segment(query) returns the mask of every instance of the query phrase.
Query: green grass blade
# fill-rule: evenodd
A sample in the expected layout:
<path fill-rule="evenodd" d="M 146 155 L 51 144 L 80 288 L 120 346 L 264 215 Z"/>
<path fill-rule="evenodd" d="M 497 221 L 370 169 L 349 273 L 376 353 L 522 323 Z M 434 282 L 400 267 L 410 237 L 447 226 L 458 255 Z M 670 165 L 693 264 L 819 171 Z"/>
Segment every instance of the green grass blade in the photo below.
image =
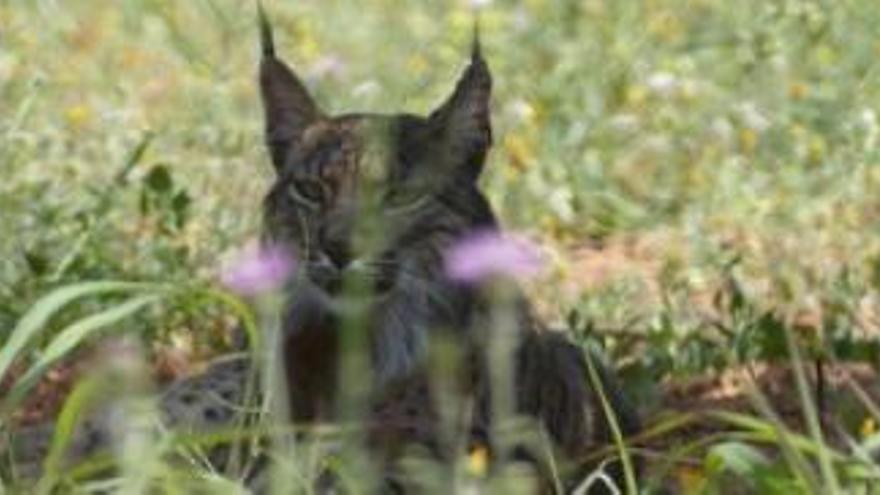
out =
<path fill-rule="evenodd" d="M 753 405 L 767 421 L 762 421 L 752 417 L 735 415 L 726 415 L 730 418 L 737 418 L 753 424 L 763 424 L 762 428 L 769 428 L 773 433 L 783 455 L 794 473 L 812 493 L 822 493 L 820 480 L 816 477 L 811 467 L 799 450 L 796 448 L 792 439 L 793 435 L 786 427 L 782 420 L 771 405 L 768 399 L 760 390 L 750 374 L 748 379 L 744 381 L 746 393 Z"/>
<path fill-rule="evenodd" d="M 818 456 L 819 443 L 808 436 L 790 431 L 784 424 L 779 424 L 773 419 L 763 419 L 746 414 L 720 410 L 708 411 L 708 416 L 744 431 L 751 431 L 756 435 L 752 440 L 768 443 L 784 443 L 790 448 L 799 453 L 803 452 L 813 456 Z M 826 447 L 831 460 L 836 461 L 844 461 L 847 456 L 830 448 Z M 805 465 L 808 465 L 805 459 L 801 458 Z"/>
<path fill-rule="evenodd" d="M 803 413 L 810 433 L 818 447 L 818 458 L 820 469 L 828 491 L 832 495 L 841 494 L 840 484 L 831 461 L 824 439 L 817 411 L 809 392 L 806 378 L 803 368 L 803 359 L 790 327 L 785 325 L 786 342 L 791 356 L 791 363 L 794 370 L 795 379 Z"/>
<path fill-rule="evenodd" d="M 620 457 L 623 468 L 627 494 L 634 495 L 638 494 L 638 486 L 636 480 L 634 467 L 628 451 L 623 439 L 623 436 L 614 411 L 611 406 L 606 395 L 602 381 L 600 377 L 592 356 L 590 352 L 584 352 L 585 358 L 588 367 L 589 377 L 600 399 L 604 414 L 608 422 L 616 448 Z"/>
<path fill-rule="evenodd" d="M 60 476 L 65 452 L 67 448 L 72 442 L 77 424 L 81 418 L 90 401 L 94 398 L 98 387 L 95 377 L 90 378 L 77 384 L 65 402 L 56 423 L 48 453 L 43 464 L 43 477 L 39 483 L 37 491 L 41 493 L 50 493 Z"/>
<path fill-rule="evenodd" d="M 9 412 L 25 394 L 38 380 L 49 367 L 72 350 L 89 335 L 109 325 L 119 321 L 162 299 L 164 294 L 149 294 L 134 298 L 104 311 L 91 315 L 76 322 L 61 331 L 45 350 L 39 358 L 13 386 L 3 404 L 3 412 Z"/>
<path fill-rule="evenodd" d="M 98 282 L 88 282 L 67 286 L 57 289 L 37 301 L 13 329 L 9 337 L 0 347 L 0 380 L 2 380 L 12 363 L 26 347 L 28 343 L 42 331 L 53 316 L 69 303 L 86 296 L 119 292 L 135 292 L 156 289 L 162 286 L 156 284 L 118 281 L 100 281 Z"/>

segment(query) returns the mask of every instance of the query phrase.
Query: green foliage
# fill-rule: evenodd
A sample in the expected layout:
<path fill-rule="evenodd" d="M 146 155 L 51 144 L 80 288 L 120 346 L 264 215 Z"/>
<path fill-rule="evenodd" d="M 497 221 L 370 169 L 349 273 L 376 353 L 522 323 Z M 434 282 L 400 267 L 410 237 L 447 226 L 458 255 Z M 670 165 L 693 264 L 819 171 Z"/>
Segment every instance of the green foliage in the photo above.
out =
<path fill-rule="evenodd" d="M 716 437 L 668 452 L 669 459 L 699 464 L 703 482 L 695 492 L 722 493 L 729 478 L 759 493 L 785 493 L 830 487 L 837 476 L 844 491 L 876 477 L 877 436 L 846 430 L 847 448 L 825 446 L 802 369 L 815 362 L 879 362 L 880 267 L 878 73 L 880 11 L 872 0 L 749 2 L 671 0 L 666 2 L 497 0 L 480 13 L 483 45 L 495 78 L 494 118 L 496 142 L 483 182 L 506 225 L 540 236 L 558 257 L 552 273 L 532 290 L 550 315 L 569 314 L 569 326 L 619 359 L 629 389 L 651 413 L 662 397 L 658 382 L 754 363 L 793 363 L 799 371 L 799 399 L 810 430 L 809 439 L 787 432 L 758 390 L 753 421 L 710 418 L 729 427 Z M 209 287 L 223 253 L 259 231 L 259 201 L 272 172 L 262 147 L 260 115 L 254 80 L 257 48 L 254 4 L 230 0 L 174 2 L 156 0 L 36 1 L 0 1 L 0 175 L 0 378 L 8 378 L 14 363 L 24 363 L 24 374 L 4 392 L 3 407 L 8 413 L 50 366 L 110 330 L 161 343 L 185 335 L 213 351 L 235 313 L 255 343 L 258 338 L 254 318 L 241 301 Z M 330 111 L 428 111 L 447 92 L 467 52 L 472 16 L 464 2 L 333 1 L 265 2 L 276 20 L 279 47 Z M 692 424 L 681 415 L 645 437 L 672 435 Z M 855 417 L 880 419 L 868 394 L 861 392 Z M 213 472 L 164 479 L 224 485 Z M 782 459 L 769 456 L 755 444 L 783 449 Z"/>

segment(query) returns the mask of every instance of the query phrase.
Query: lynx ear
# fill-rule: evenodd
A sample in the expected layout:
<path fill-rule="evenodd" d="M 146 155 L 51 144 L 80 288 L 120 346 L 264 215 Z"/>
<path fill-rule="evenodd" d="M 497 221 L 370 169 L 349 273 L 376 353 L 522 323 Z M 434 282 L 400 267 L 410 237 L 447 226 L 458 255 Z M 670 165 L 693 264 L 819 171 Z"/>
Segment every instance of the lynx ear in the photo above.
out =
<path fill-rule="evenodd" d="M 305 129 L 319 118 L 321 113 L 305 87 L 292 70 L 275 56 L 275 51 L 272 30 L 261 4 L 258 4 L 259 21 L 261 36 L 262 59 L 260 64 L 259 77 L 261 93 L 265 116 L 265 139 L 270 152 L 273 164 L 278 171 L 283 167 L 289 150 L 296 144 Z"/>
<path fill-rule="evenodd" d="M 490 117 L 491 76 L 488 66 L 482 56 L 477 28 L 475 28 L 474 38 L 470 63 L 458 81 L 452 95 L 437 109 L 430 115 L 429 120 L 442 134 L 446 153 L 454 162 L 454 166 L 466 167 L 464 173 L 475 180 L 481 172 L 486 154 L 492 143 L 492 135 Z"/>

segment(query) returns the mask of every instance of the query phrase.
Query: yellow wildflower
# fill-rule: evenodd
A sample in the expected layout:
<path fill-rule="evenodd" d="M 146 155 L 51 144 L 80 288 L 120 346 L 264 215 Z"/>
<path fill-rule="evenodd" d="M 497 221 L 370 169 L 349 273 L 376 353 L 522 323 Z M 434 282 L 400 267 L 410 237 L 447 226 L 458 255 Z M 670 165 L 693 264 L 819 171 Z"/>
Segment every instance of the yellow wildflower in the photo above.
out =
<path fill-rule="evenodd" d="M 681 465 L 676 470 L 676 477 L 682 492 L 683 493 L 701 493 L 705 490 L 707 483 L 707 478 L 705 472 L 701 469 L 696 467 Z"/>
<path fill-rule="evenodd" d="M 692 80 L 688 79 L 683 81 L 680 90 L 680 97 L 687 101 L 693 101 L 699 94 L 699 89 L 697 84 Z"/>
<path fill-rule="evenodd" d="M 83 104 L 78 104 L 69 107 L 64 110 L 64 118 L 68 125 L 76 129 L 80 129 L 87 125 L 92 120 L 92 112 L 90 108 Z"/>
<path fill-rule="evenodd" d="M 869 416 L 864 419 L 860 426 L 860 433 L 864 439 L 873 435 L 877 432 L 877 424 L 874 418 Z"/>
<path fill-rule="evenodd" d="M 826 143 L 824 139 L 821 135 L 813 135 L 809 142 L 808 152 L 809 160 L 814 163 L 820 162 L 825 155 L 826 149 Z"/>
<path fill-rule="evenodd" d="M 419 54 L 415 54 L 407 59 L 406 64 L 408 71 L 417 76 L 424 74 L 429 67 L 428 61 L 423 55 Z"/>
<path fill-rule="evenodd" d="M 473 448 L 469 454 L 468 458 L 467 469 L 470 474 L 481 477 L 486 475 L 488 471 L 489 459 L 489 454 L 488 449 L 484 446 L 480 445 Z"/>
<path fill-rule="evenodd" d="M 741 130 L 740 135 L 740 143 L 742 148 L 745 152 L 750 153 L 754 151 L 757 146 L 758 142 L 758 135 L 756 131 L 750 128 L 746 128 Z"/>
<path fill-rule="evenodd" d="M 548 233 L 554 239 L 561 240 L 566 226 L 563 223 L 556 215 L 549 214 L 542 217 L 539 221 L 541 228 Z"/>
<path fill-rule="evenodd" d="M 821 65 L 826 66 L 831 66 L 836 63 L 838 58 L 837 53 L 832 47 L 826 44 L 822 44 L 815 49 L 815 55 Z"/>
<path fill-rule="evenodd" d="M 809 88 L 804 82 L 795 81 L 790 84 L 788 90 L 788 94 L 791 99 L 796 100 L 801 100 L 805 98 L 809 93 Z"/>
<path fill-rule="evenodd" d="M 120 64 L 121 68 L 129 70 L 143 65 L 147 59 L 145 52 L 138 48 L 129 46 L 123 48 L 120 53 Z"/>
<path fill-rule="evenodd" d="M 637 107 L 643 105 L 647 98 L 648 94 L 647 90 L 644 86 L 640 85 L 631 85 L 626 90 L 626 99 L 627 103 L 633 106 Z"/>
<path fill-rule="evenodd" d="M 504 149 L 510 159 L 513 168 L 518 171 L 523 171 L 531 165 L 534 159 L 534 155 L 531 144 L 527 138 L 518 134 L 510 134 L 504 138 Z"/>
<path fill-rule="evenodd" d="M 680 40 L 684 32 L 684 26 L 680 18 L 671 12 L 661 12 L 650 18 L 648 25 L 648 32 L 655 37 L 662 41 L 671 43 Z"/>
<path fill-rule="evenodd" d="M 68 44 L 74 48 L 74 50 L 82 52 L 91 52 L 100 42 L 102 37 L 101 26 L 101 22 L 91 22 L 79 25 L 75 28 L 67 33 L 65 37 Z"/>
<path fill-rule="evenodd" d="M 318 58 L 321 54 L 321 47 L 314 30 L 309 24 L 303 23 L 297 23 L 294 29 L 295 37 L 295 45 L 301 57 L 308 61 L 312 61 Z"/>

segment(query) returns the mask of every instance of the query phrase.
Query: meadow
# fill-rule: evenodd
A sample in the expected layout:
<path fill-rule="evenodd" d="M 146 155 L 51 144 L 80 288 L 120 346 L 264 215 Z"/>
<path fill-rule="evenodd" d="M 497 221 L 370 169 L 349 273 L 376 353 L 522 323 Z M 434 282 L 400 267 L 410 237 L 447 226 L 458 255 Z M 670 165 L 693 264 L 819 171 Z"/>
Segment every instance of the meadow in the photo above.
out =
<path fill-rule="evenodd" d="M 279 47 L 328 111 L 427 112 L 446 95 L 466 61 L 477 3 L 484 51 L 494 76 L 493 117 L 495 144 L 481 182 L 504 225 L 540 244 L 548 260 L 545 271 L 526 285 L 544 315 L 583 343 L 605 349 L 645 417 L 646 433 L 626 448 L 649 461 L 638 492 L 642 493 L 880 493 L 877 367 L 880 363 L 880 13 L 874 0 L 781 0 L 776 2 L 708 0 L 524 0 L 407 2 L 400 0 L 268 1 Z M 218 282 L 222 261 L 260 233 L 260 201 L 273 175 L 263 144 L 256 71 L 258 56 L 255 3 L 241 0 L 0 0 L 0 350 L 0 430 L 52 418 L 84 375 L 77 371 L 84 357 L 110 339 L 124 339 L 159 381 L 187 374 L 234 346 L 231 330 L 248 309 Z M 150 486 L 127 464 L 128 490 Z M 27 345 L 11 346 L 13 331 L 30 328 Z M 88 482 L 65 479 L 65 490 L 89 490 Z M 49 294 L 70 296 L 70 305 L 47 303 Z M 0 494 L 13 479 L 0 475 Z"/>

